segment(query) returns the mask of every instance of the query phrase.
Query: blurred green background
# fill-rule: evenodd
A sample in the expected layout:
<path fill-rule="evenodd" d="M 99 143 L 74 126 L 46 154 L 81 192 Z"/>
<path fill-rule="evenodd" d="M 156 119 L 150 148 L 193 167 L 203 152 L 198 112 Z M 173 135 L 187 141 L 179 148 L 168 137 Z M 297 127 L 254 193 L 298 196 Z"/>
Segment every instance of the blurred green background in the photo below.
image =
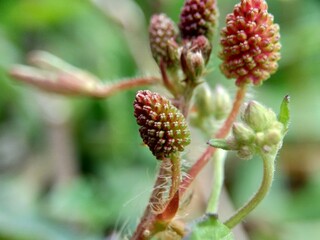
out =
<path fill-rule="evenodd" d="M 103 239 L 117 230 L 124 235 L 132 232 L 145 205 L 151 190 L 157 163 L 147 148 L 142 147 L 132 108 L 135 90 L 127 91 L 103 100 L 84 98 L 70 98 L 44 93 L 25 85 L 17 84 L 6 74 L 13 64 L 24 63 L 28 52 L 38 49 L 48 51 L 77 66 L 93 73 L 105 81 L 116 81 L 121 78 L 159 74 L 149 51 L 147 34 L 148 20 L 154 12 L 164 12 L 177 22 L 183 0 L 1 0 L 0 5 L 0 228 L 0 239 L 21 240 Z M 281 25 L 282 58 L 279 69 L 263 86 L 250 90 L 250 98 L 258 100 L 277 111 L 282 98 L 287 94 L 291 95 L 292 124 L 278 159 L 276 177 L 272 191 L 262 205 L 250 215 L 245 224 L 245 229 L 251 239 L 320 239 L 320 131 L 318 126 L 320 122 L 320 34 L 318 30 L 320 21 L 320 0 L 274 0 L 269 2 L 269 10 L 275 15 L 275 21 Z M 260 161 L 239 162 L 231 156 L 227 164 L 227 186 L 235 206 L 239 206 L 255 191 L 261 178 Z M 207 79 L 211 86 L 221 83 L 234 93 L 233 81 L 226 80 L 218 70 L 219 60 L 213 55 L 210 64 L 213 70 Z M 217 1 L 220 9 L 220 27 L 224 25 L 224 16 L 232 10 L 235 0 Z M 214 55 L 219 51 L 217 33 L 214 45 Z"/>

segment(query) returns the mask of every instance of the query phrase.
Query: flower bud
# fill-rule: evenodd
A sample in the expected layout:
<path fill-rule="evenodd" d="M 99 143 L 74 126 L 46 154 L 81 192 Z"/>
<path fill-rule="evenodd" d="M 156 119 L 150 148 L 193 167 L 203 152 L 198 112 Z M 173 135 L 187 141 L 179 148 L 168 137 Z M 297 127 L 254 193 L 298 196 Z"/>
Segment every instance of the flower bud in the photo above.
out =
<path fill-rule="evenodd" d="M 273 16 L 267 12 L 267 3 L 263 0 L 241 0 L 241 3 L 235 5 L 233 13 L 226 16 L 226 27 L 223 28 L 221 32 L 221 41 L 222 49 L 220 56 L 223 61 L 221 69 L 227 78 L 235 78 L 238 86 L 248 83 L 252 83 L 255 85 L 259 85 L 278 69 L 278 64 L 277 63 L 280 58 L 280 50 L 281 46 L 279 42 L 280 37 L 278 25 L 273 23 Z"/>
<path fill-rule="evenodd" d="M 214 96 L 212 106 L 213 104 L 213 113 L 214 117 L 218 120 L 222 120 L 223 119 L 229 114 L 231 107 L 231 101 L 229 93 L 226 90 L 223 86 L 219 85 L 218 84 L 214 90 Z"/>
<path fill-rule="evenodd" d="M 244 111 L 241 119 L 255 131 L 262 131 L 266 129 L 270 126 L 275 122 L 277 122 L 277 118 L 275 113 L 270 109 L 265 108 L 264 106 L 255 101 L 250 101 L 247 105 L 246 109 Z"/>
<path fill-rule="evenodd" d="M 181 63 L 182 69 L 185 74 L 189 80 L 193 81 L 196 85 L 200 83 L 199 79 L 202 75 L 205 69 L 205 62 L 203 56 L 201 52 L 195 52 L 189 51 L 186 49 L 182 52 L 181 57 Z"/>
<path fill-rule="evenodd" d="M 241 118 L 243 122 L 237 122 L 233 124 L 232 133 L 227 139 L 211 139 L 208 143 L 212 146 L 228 150 L 235 150 L 240 158 L 245 159 L 251 158 L 253 154 L 257 153 L 272 154 L 276 154 L 282 144 L 282 141 L 287 131 L 288 123 L 290 118 L 289 113 L 284 113 L 288 116 L 284 116 L 287 120 L 280 122 L 273 111 L 264 107 L 260 104 L 252 100 L 247 106 Z"/>
<path fill-rule="evenodd" d="M 254 131 L 249 127 L 242 123 L 237 122 L 233 124 L 232 131 L 234 137 L 238 143 L 246 144 L 250 143 L 254 141 L 255 135 Z"/>
<path fill-rule="evenodd" d="M 190 132 L 184 117 L 176 107 L 174 107 L 168 99 L 156 93 L 146 90 L 142 91 L 138 91 L 134 103 L 134 115 L 140 128 L 139 131 L 144 143 L 146 144 L 157 159 L 161 160 L 169 155 L 178 151 L 183 151 L 185 146 L 187 146 L 190 142 Z"/>
<path fill-rule="evenodd" d="M 214 27 L 216 26 L 218 13 L 216 4 L 216 0 L 186 0 L 181 12 L 179 28 L 183 39 L 191 39 L 203 35 L 210 39 L 211 39 L 213 35 Z"/>
<path fill-rule="evenodd" d="M 177 32 L 176 27 L 172 20 L 164 14 L 157 15 L 153 15 L 150 22 L 149 33 L 151 51 L 154 58 L 159 65 L 162 60 L 168 67 L 172 67 L 178 64 L 179 60 L 178 51 L 179 47 L 175 40 L 177 37 Z"/>
<path fill-rule="evenodd" d="M 214 100 L 212 92 L 208 84 L 206 82 L 198 86 L 196 89 L 195 98 L 195 103 L 197 111 L 197 115 L 200 117 L 210 117 L 213 111 L 213 100 Z"/>

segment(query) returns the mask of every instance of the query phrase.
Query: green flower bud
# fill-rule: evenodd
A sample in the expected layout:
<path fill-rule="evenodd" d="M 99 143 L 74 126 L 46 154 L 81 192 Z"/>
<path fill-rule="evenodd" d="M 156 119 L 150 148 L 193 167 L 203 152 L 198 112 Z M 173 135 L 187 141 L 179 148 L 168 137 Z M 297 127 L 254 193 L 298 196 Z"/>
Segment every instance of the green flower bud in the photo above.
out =
<path fill-rule="evenodd" d="M 237 140 L 238 144 L 248 144 L 253 142 L 255 138 L 255 134 L 253 130 L 249 127 L 243 123 L 240 123 L 238 122 L 233 124 L 232 131 L 234 138 Z"/>
<path fill-rule="evenodd" d="M 251 158 L 254 153 L 276 154 L 282 144 L 282 141 L 287 131 L 288 123 L 290 119 L 288 108 L 286 105 L 285 113 L 282 113 L 282 118 L 277 119 L 276 114 L 271 110 L 252 100 L 247 106 L 242 116 L 242 122 L 237 122 L 233 124 L 232 133 L 227 139 L 212 139 L 208 142 L 211 146 L 228 150 L 236 150 L 239 157 L 243 159 Z M 282 122 L 279 121 L 284 118 L 286 119 Z"/>
<path fill-rule="evenodd" d="M 214 98 L 211 90 L 208 84 L 206 82 L 202 84 L 196 89 L 195 98 L 195 104 L 197 112 L 197 113 L 199 116 L 200 117 L 210 117 L 213 111 L 213 106 Z"/>
<path fill-rule="evenodd" d="M 223 86 L 219 85 L 218 84 L 214 90 L 213 108 L 213 113 L 214 117 L 218 120 L 221 120 L 225 118 L 229 113 L 232 105 L 229 93 L 226 90 Z"/>
<path fill-rule="evenodd" d="M 248 125 L 255 131 L 262 131 L 269 127 L 270 126 L 275 122 L 277 122 L 277 118 L 275 113 L 270 109 L 265 108 L 264 106 L 259 103 L 255 101 L 252 101 L 248 103 L 248 104 L 242 115 L 242 120 Z"/>
<path fill-rule="evenodd" d="M 247 160 L 251 159 L 254 153 L 248 146 L 242 146 L 237 152 L 237 156 L 241 159 Z"/>

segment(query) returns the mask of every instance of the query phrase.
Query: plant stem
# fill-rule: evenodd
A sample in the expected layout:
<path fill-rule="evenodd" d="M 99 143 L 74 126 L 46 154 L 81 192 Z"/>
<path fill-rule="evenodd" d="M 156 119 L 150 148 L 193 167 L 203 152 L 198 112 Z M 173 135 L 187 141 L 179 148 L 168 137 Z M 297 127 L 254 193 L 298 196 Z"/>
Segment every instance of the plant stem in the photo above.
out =
<path fill-rule="evenodd" d="M 157 84 L 160 83 L 160 78 L 156 77 L 142 77 L 123 80 L 112 84 L 108 83 L 103 84 L 94 76 L 82 70 L 76 70 L 73 73 L 70 69 L 58 71 L 50 71 L 23 65 L 15 65 L 10 69 L 9 73 L 11 77 L 17 80 L 47 91 L 61 94 L 77 96 L 85 96 L 101 98 L 105 98 L 122 91 L 136 87 L 147 85 Z"/>
<path fill-rule="evenodd" d="M 199 173 L 208 162 L 215 152 L 216 148 L 209 146 L 206 150 L 200 157 L 193 166 L 189 169 L 188 173 L 188 177 L 185 177 L 182 181 L 181 185 L 180 186 L 180 196 L 182 196 L 193 181 Z M 232 125 L 236 118 L 238 114 L 246 93 L 246 85 L 244 85 L 239 88 L 238 89 L 233 105 L 232 109 L 224 123 L 217 133 L 214 137 L 215 138 L 225 138 L 228 134 L 230 130 Z"/>
<path fill-rule="evenodd" d="M 180 159 L 180 154 L 172 154 L 170 159 L 163 159 L 162 163 L 156 182 L 154 186 L 154 190 L 151 195 L 149 203 L 139 224 L 136 230 L 131 239 L 131 240 L 135 240 L 148 239 L 160 229 L 156 229 L 156 225 L 155 223 L 159 220 L 162 224 L 158 225 L 162 228 L 174 217 L 178 209 L 179 203 L 179 196 L 177 193 L 178 199 L 174 199 L 178 201 L 172 201 L 176 194 L 179 189 L 181 172 Z M 161 202 L 166 182 L 165 176 L 167 176 L 168 172 L 167 163 L 164 161 L 170 160 L 171 164 L 171 183 L 168 201 L 165 203 Z M 151 206 L 154 206 L 154 203 L 159 202 L 160 199 L 159 210 L 161 211 L 153 212 Z M 143 233 L 148 232 L 148 237 Z M 160 188 L 159 186 L 164 186 Z"/>
<path fill-rule="evenodd" d="M 209 201 L 208 204 L 206 212 L 209 213 L 217 213 L 218 208 L 219 196 L 220 196 L 223 185 L 224 179 L 224 166 L 226 155 L 226 151 L 222 150 L 223 149 L 218 149 L 218 150 L 214 156 L 213 163 L 214 161 L 214 168 L 213 183 L 211 196 Z"/>
<path fill-rule="evenodd" d="M 263 161 L 263 178 L 260 187 L 255 195 L 242 207 L 231 217 L 224 223 L 227 227 L 231 229 L 241 222 L 243 218 L 245 218 L 263 199 L 267 194 L 270 188 L 271 188 L 272 182 L 274 175 L 274 166 L 276 154 L 274 155 L 269 155 L 261 153 L 260 155 Z"/>
<path fill-rule="evenodd" d="M 179 190 L 179 187 L 181 179 L 180 180 L 181 174 L 180 158 L 179 154 L 173 154 L 173 155 L 171 158 L 171 165 L 172 163 L 171 172 L 171 179 L 172 181 L 170 189 L 169 198 L 170 199 L 172 199 L 177 191 Z"/>
<path fill-rule="evenodd" d="M 161 74 L 163 81 L 164 86 L 168 89 L 168 92 L 169 90 L 176 99 L 177 96 L 177 92 L 176 88 L 170 80 L 167 73 L 166 63 L 165 65 L 164 61 L 161 61 L 159 66 Z"/>
<path fill-rule="evenodd" d="M 150 197 L 149 202 L 140 221 L 139 225 L 137 226 L 136 230 L 131 238 L 131 240 L 136 240 L 147 239 L 144 234 L 146 230 L 149 230 L 151 221 L 153 223 L 156 217 L 156 215 L 152 213 L 152 208 L 157 201 L 158 201 L 159 197 L 161 198 L 164 189 L 159 186 L 164 186 L 166 181 L 165 177 L 164 177 L 167 173 L 167 171 L 165 159 L 163 159 L 163 160 L 160 167 L 157 179 L 156 179 L 152 193 Z"/>
<path fill-rule="evenodd" d="M 160 79 L 157 77 L 140 77 L 142 78 L 137 78 L 129 79 L 118 82 L 111 85 L 107 85 L 100 87 L 102 88 L 97 88 L 97 89 L 87 94 L 93 97 L 105 98 L 110 96 L 120 91 L 122 91 L 133 88 L 141 86 L 157 84 L 160 83 Z"/>

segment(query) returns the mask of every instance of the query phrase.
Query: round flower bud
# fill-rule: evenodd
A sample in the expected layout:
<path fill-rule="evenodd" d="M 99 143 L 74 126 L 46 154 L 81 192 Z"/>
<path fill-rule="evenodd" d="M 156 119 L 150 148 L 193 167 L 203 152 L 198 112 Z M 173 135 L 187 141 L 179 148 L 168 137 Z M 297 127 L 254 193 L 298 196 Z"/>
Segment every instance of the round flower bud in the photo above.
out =
<path fill-rule="evenodd" d="M 157 159 L 161 160 L 169 155 L 178 151 L 183 151 L 185 146 L 190 143 L 190 132 L 184 117 L 177 108 L 173 106 L 171 102 L 166 98 L 156 93 L 146 90 L 138 91 L 134 103 L 134 115 L 140 128 L 139 131 L 144 143 L 146 144 Z"/>
<path fill-rule="evenodd" d="M 216 0 L 186 0 L 181 12 L 179 28 L 183 39 L 191 39 L 203 35 L 210 39 L 211 39 L 213 34 L 214 28 L 217 22 L 217 17 L 218 13 L 216 4 Z"/>
<path fill-rule="evenodd" d="M 281 46 L 279 42 L 280 38 L 279 30 L 279 26 L 273 23 L 273 16 L 267 12 L 268 5 L 264 0 L 241 0 L 241 3 L 235 5 L 233 13 L 227 15 L 226 20 L 226 27 L 223 28 L 221 32 L 221 41 L 222 49 L 220 56 L 223 61 L 220 67 L 227 78 L 235 78 L 238 86 L 248 83 L 252 83 L 255 85 L 259 85 L 278 69 L 278 64 L 277 63 L 280 58 L 280 50 Z"/>
<path fill-rule="evenodd" d="M 168 67 L 170 67 L 179 63 L 178 48 L 180 47 L 176 44 L 175 40 L 177 37 L 177 32 L 176 27 L 173 21 L 164 14 L 160 14 L 158 15 L 153 15 L 150 22 L 149 31 L 150 45 L 152 54 L 157 63 L 160 64 L 161 61 L 164 61 Z"/>
<path fill-rule="evenodd" d="M 249 127 L 242 123 L 238 122 L 237 122 L 233 124 L 232 131 L 234 137 L 237 141 L 238 143 L 247 144 L 253 142 L 255 138 L 255 132 Z"/>
<path fill-rule="evenodd" d="M 229 94 L 226 89 L 222 86 L 221 85 L 217 85 L 214 90 L 214 95 L 212 104 L 214 109 L 213 110 L 213 114 L 215 118 L 215 119 L 220 120 L 224 119 L 229 113 L 231 109 L 232 105 L 231 99 Z"/>
<path fill-rule="evenodd" d="M 275 113 L 270 109 L 265 108 L 264 106 L 259 103 L 255 101 L 250 101 L 247 105 L 242 115 L 242 120 L 254 130 L 254 131 L 259 132 L 257 131 L 262 131 L 268 128 L 273 124 L 278 121 Z"/>

